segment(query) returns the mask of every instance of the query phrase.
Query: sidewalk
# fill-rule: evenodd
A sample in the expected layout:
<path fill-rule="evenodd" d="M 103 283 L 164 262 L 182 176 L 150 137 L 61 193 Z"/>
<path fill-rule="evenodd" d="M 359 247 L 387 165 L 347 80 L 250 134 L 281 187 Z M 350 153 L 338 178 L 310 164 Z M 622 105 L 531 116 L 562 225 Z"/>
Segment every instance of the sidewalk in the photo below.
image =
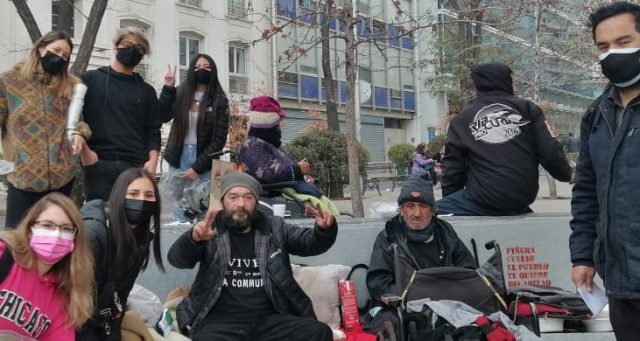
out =
<path fill-rule="evenodd" d="M 557 191 L 559 199 L 553 200 L 548 199 L 549 195 L 549 187 L 546 177 L 540 176 L 538 197 L 535 202 L 530 206 L 534 213 L 545 214 L 570 214 L 570 202 L 572 185 L 556 181 Z M 386 203 L 395 204 L 398 196 L 400 192 L 400 188 L 396 187 L 394 191 L 391 191 L 392 186 L 391 182 L 379 184 L 382 195 L 378 195 L 377 190 L 367 190 L 364 195 L 363 199 L 363 203 L 365 214 L 365 218 L 372 218 L 372 213 L 370 210 L 373 205 L 379 203 Z M 344 212 L 352 212 L 352 207 L 350 199 L 334 200 L 334 202 L 339 209 Z M 440 187 L 436 186 L 435 193 L 436 201 L 442 197 Z M 344 193 L 347 198 L 349 193 Z"/>

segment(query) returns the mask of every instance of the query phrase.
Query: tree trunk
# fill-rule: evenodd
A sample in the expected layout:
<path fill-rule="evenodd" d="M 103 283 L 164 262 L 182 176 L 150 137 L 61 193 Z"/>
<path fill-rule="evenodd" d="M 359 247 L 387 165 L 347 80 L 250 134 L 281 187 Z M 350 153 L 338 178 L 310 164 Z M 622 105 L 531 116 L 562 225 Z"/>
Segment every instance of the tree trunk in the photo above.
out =
<path fill-rule="evenodd" d="M 19 16 L 24 25 L 27 30 L 31 40 L 33 44 L 41 37 L 41 33 L 37 23 L 35 20 L 31 11 L 25 0 L 9 0 L 13 2 Z"/>
<path fill-rule="evenodd" d="M 75 32 L 72 28 L 74 25 L 74 0 L 60 0 L 58 7 L 58 15 L 55 22 L 57 30 L 65 32 L 72 36 L 75 36 Z"/>
<path fill-rule="evenodd" d="M 339 124 L 339 120 L 337 106 L 337 99 L 335 95 L 333 83 L 333 76 L 331 66 L 329 28 L 329 20 L 334 14 L 332 10 L 334 2 L 334 0 L 327 0 L 325 6 L 321 28 L 321 56 L 324 78 L 323 80 L 326 91 L 326 103 L 327 129 L 334 131 L 340 131 Z M 330 182 L 328 185 L 330 198 L 340 198 L 344 197 L 343 184 L 340 177 L 330 177 Z"/>
<path fill-rule="evenodd" d="M 357 133 L 355 111 L 355 106 L 360 104 L 355 102 L 356 70 L 357 64 L 356 54 L 355 35 L 353 30 L 355 23 L 353 16 L 353 0 L 345 0 L 343 9 L 346 28 L 345 32 L 346 48 L 346 61 L 345 65 L 347 84 L 347 97 L 346 114 L 347 132 L 348 172 L 350 181 L 351 193 L 351 200 L 354 217 L 364 218 L 364 212 L 362 194 L 360 183 L 359 159 Z"/>
<path fill-rule="evenodd" d="M 327 117 L 327 126 L 329 130 L 338 131 L 340 130 L 337 108 L 337 100 L 334 92 L 333 77 L 331 66 L 329 28 L 329 20 L 334 14 L 332 10 L 334 2 L 334 0 L 327 0 L 325 6 L 320 33 L 321 33 L 321 56 L 324 79 L 324 84 L 327 94 L 326 105 L 327 109 L 326 113 Z"/>
<path fill-rule="evenodd" d="M 82 73 L 87 69 L 100 25 L 108 4 L 108 0 L 95 0 L 92 5 L 87 23 L 84 30 L 79 50 L 74 63 L 70 71 L 74 74 L 78 75 Z"/>

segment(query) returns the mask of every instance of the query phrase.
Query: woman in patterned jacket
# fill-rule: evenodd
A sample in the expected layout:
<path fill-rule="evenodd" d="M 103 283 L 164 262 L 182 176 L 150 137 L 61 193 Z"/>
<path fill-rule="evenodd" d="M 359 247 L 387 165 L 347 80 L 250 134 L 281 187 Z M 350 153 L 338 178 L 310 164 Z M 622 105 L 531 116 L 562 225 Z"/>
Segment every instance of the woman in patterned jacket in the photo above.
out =
<path fill-rule="evenodd" d="M 79 79 L 68 72 L 68 66 L 73 46 L 71 39 L 65 32 L 53 31 L 46 34 L 35 43 L 28 56 L 0 76 L 0 125 L 4 158 L 14 164 L 14 171 L 7 176 L 8 186 L 5 226 L 11 229 L 17 225 L 28 208 L 48 193 L 57 191 L 69 196 L 72 188 L 76 163 L 73 156 L 72 145 L 76 152 L 87 152 L 86 141 L 89 137 L 89 128 L 81 122 L 71 138 L 73 142 L 66 138 L 66 128 L 67 110 L 73 90 Z"/>

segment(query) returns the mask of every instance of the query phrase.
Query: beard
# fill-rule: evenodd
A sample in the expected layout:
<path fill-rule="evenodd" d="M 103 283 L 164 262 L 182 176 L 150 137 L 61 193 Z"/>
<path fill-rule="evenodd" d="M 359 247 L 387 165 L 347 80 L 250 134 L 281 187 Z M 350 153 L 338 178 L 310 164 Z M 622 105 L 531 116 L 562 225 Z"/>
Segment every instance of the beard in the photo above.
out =
<path fill-rule="evenodd" d="M 224 209 L 222 218 L 225 225 L 231 230 L 238 231 L 242 232 L 251 227 L 257 220 L 257 214 L 255 210 L 250 212 L 244 209 L 235 211 Z M 235 216 L 241 216 L 239 217 L 233 217 Z"/>

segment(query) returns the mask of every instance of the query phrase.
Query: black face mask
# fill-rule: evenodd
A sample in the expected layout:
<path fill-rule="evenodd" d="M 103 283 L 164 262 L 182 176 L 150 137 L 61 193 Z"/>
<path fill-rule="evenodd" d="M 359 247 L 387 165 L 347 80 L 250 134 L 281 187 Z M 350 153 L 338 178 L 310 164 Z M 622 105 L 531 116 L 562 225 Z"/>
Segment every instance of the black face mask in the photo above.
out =
<path fill-rule="evenodd" d="M 136 49 L 132 46 L 128 47 L 125 47 L 117 49 L 116 59 L 126 67 L 132 68 L 139 64 L 143 57 L 143 54 Z"/>
<path fill-rule="evenodd" d="M 61 57 L 55 54 L 48 50 L 45 55 L 40 59 L 43 70 L 48 73 L 55 76 L 63 72 L 66 67 L 68 62 Z"/>
<path fill-rule="evenodd" d="M 195 80 L 196 84 L 209 84 L 212 75 L 212 71 L 211 71 L 204 69 L 200 69 L 196 71 L 195 72 Z"/>
<path fill-rule="evenodd" d="M 155 213 L 156 209 L 156 202 L 152 201 L 133 199 L 125 199 L 125 211 L 128 222 L 133 225 L 139 225 L 148 222 L 151 216 Z"/>
<path fill-rule="evenodd" d="M 626 48 L 622 49 L 611 49 L 607 52 L 600 55 L 599 58 L 603 74 L 618 88 L 623 89 L 631 87 L 637 84 L 640 80 L 640 48 Z"/>

